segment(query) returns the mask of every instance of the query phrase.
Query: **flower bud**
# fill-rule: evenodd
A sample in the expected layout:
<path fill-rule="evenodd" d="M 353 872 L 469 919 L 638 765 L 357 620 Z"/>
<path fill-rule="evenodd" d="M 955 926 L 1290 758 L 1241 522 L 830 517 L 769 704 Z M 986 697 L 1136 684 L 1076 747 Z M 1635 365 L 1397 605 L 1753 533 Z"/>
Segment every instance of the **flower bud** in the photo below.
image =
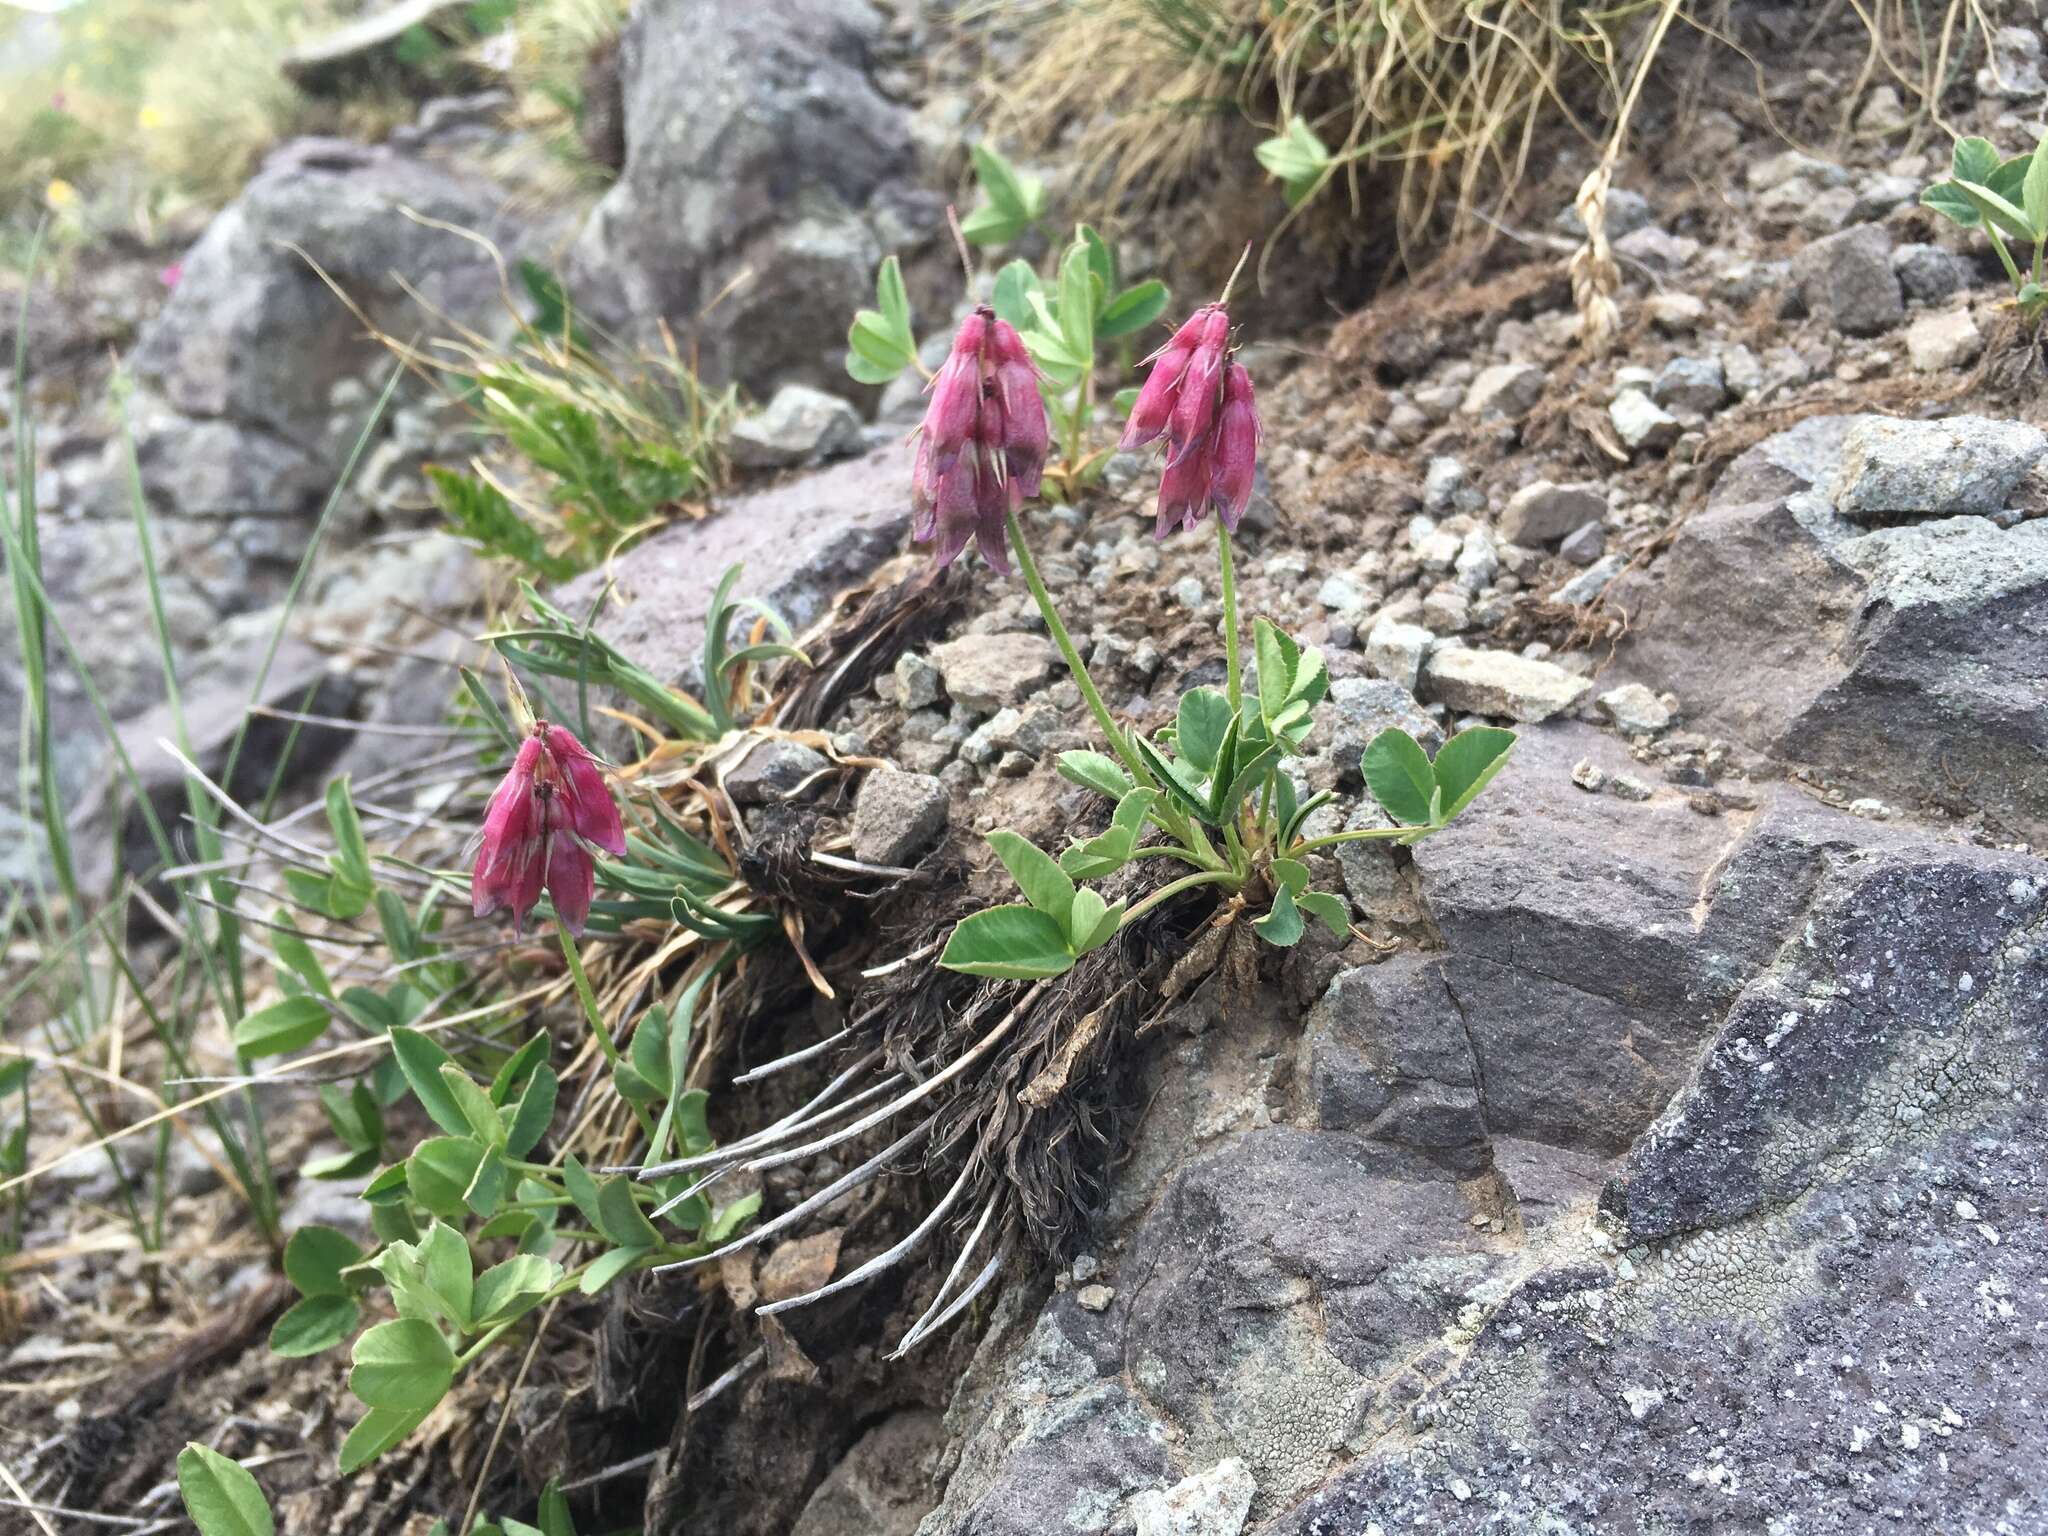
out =
<path fill-rule="evenodd" d="M 1037 374 L 1028 361 L 999 363 L 997 370 L 997 387 L 1002 406 L 1001 441 L 1007 473 L 1011 481 L 1014 500 L 1020 502 L 1038 495 L 1050 442 L 1049 425 L 1037 382 Z"/>
<path fill-rule="evenodd" d="M 1158 502 L 1155 537 L 1162 539 L 1177 528 L 1193 528 L 1207 506 L 1212 472 L 1207 441 L 1196 445 L 1176 459 L 1170 457 L 1163 471 Z"/>
<path fill-rule="evenodd" d="M 1018 332 L 983 305 L 961 325 L 952 350 L 934 382 L 913 468 L 913 539 L 935 543 L 939 566 L 950 565 L 973 539 L 990 567 L 1007 574 L 1006 520 L 1011 508 L 1039 491 L 1051 437 L 1036 368 Z"/>
<path fill-rule="evenodd" d="M 619 856 L 626 850 L 622 821 L 599 764 L 568 729 L 537 720 L 487 807 L 472 877 L 472 910 L 477 917 L 508 908 L 519 927 L 546 890 L 563 925 L 572 934 L 581 934 L 594 892 L 594 864 L 590 847 Z"/>
<path fill-rule="evenodd" d="M 1169 424 L 1168 437 L 1171 459 L 1183 456 L 1208 433 L 1216 411 L 1219 385 L 1224 362 L 1223 349 L 1204 344 L 1195 350 L 1179 388 Z"/>
<path fill-rule="evenodd" d="M 1156 440 L 1166 429 L 1192 350 L 1171 344 L 1155 355 L 1150 373 L 1138 394 L 1118 447 L 1126 450 Z"/>

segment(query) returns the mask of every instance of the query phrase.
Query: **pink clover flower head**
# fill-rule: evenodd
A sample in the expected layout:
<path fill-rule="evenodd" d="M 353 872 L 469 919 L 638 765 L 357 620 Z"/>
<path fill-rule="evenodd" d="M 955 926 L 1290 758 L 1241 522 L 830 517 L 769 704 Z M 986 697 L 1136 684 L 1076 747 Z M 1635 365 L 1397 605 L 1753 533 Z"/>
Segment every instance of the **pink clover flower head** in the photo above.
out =
<path fill-rule="evenodd" d="M 545 890 L 565 927 L 574 936 L 582 933 L 594 893 L 594 849 L 619 858 L 626 850 L 622 820 L 599 763 L 567 728 L 537 720 L 487 806 L 472 879 L 472 910 L 477 917 L 509 909 L 519 930 Z"/>

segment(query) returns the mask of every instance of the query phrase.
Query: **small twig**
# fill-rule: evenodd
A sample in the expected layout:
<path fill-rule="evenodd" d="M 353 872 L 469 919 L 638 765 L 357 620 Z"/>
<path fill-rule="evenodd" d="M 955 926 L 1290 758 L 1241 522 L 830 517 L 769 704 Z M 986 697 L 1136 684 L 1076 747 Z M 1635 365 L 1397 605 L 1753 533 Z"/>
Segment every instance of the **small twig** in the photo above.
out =
<path fill-rule="evenodd" d="M 954 206 L 949 203 L 946 210 L 947 222 L 961 260 L 966 286 L 971 293 L 975 280 L 974 263 Z"/>
<path fill-rule="evenodd" d="M 550 1304 L 538 1323 L 518 1371 L 506 1393 L 494 1430 L 479 1468 L 460 1529 L 466 1533 L 473 1528 L 490 1470 L 511 1415 L 513 1400 L 523 1383 L 535 1358 L 541 1341 L 562 1298 L 557 1296 Z"/>
<path fill-rule="evenodd" d="M 47 1536 L 60 1536 L 56 1529 L 45 1516 L 41 1507 L 30 1501 L 27 1493 L 5 1462 L 0 1462 L 0 1478 L 13 1493 L 19 1502 L 17 1506 L 28 1511 Z"/>

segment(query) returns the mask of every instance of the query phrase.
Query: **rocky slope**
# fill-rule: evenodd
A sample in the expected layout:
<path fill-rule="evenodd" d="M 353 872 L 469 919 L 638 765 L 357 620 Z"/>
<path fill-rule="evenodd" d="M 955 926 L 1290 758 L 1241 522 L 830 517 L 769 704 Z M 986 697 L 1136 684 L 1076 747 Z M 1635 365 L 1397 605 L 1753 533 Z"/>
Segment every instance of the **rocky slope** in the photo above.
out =
<path fill-rule="evenodd" d="M 2031 850 L 2048 827 L 2048 443 L 2037 398 L 2004 388 L 1999 277 L 1980 252 L 1914 203 L 1937 154 L 1911 136 L 1891 86 L 1865 89 L 1839 156 L 1782 150 L 1748 76 L 1721 61 L 1683 126 L 1653 110 L 1644 155 L 1610 210 L 1633 324 L 1610 359 L 1578 350 L 1553 211 L 1587 168 L 1562 151 L 1518 236 L 1317 332 L 1251 350 L 1269 426 L 1265 479 L 1240 548 L 1244 604 L 1326 648 L 1335 682 L 1307 775 L 1341 794 L 1331 824 L 1362 824 L 1357 752 L 1387 722 L 1433 738 L 1471 718 L 1516 722 L 1525 739 L 1510 769 L 1456 828 L 1407 853 L 1362 848 L 1337 861 L 1359 936 L 1305 943 L 1247 987 L 1205 986 L 1133 1045 L 1131 1115 L 1082 1250 L 1013 1273 L 945 1364 L 884 1368 L 865 1333 L 806 1340 L 824 1375 L 743 1382 L 657 1469 L 654 1529 L 714 1507 L 735 1531 L 1363 1536 L 1373 1531 L 2048 1530 L 2038 1337 L 2048 1285 L 2048 1139 L 2038 1103 L 2048 1042 L 2048 870 Z M 909 110 L 889 53 L 927 23 L 821 0 L 768 27 L 746 8 L 649 0 L 625 47 L 626 172 L 574 239 L 574 269 L 620 320 L 687 316 L 742 266 L 756 286 L 705 332 L 706 358 L 751 384 L 836 388 L 837 339 L 880 251 L 929 245 L 945 112 Z M 452 144 L 291 147 L 208 232 L 140 344 L 144 479 L 163 498 L 176 608 L 197 638 L 274 599 L 342 453 L 376 353 L 272 241 L 295 240 L 370 303 L 397 269 L 480 321 L 498 298 L 474 251 L 395 213 L 401 202 L 538 249 L 560 232 L 511 219 Z M 1006 824 L 1053 848 L 1097 806 L 1050 770 L 1087 722 L 1020 587 L 960 572 L 927 590 L 934 632 L 871 657 L 824 719 L 848 754 L 891 763 L 818 817 L 882 864 L 950 850 L 991 894 L 1001 881 L 977 834 Z M 660 532 L 615 563 L 605 631 L 652 671 L 684 679 L 714 573 L 733 561 L 801 626 L 850 586 L 906 580 L 908 395 L 894 391 L 866 427 L 788 402 L 768 459 L 846 458 L 724 497 L 717 517 Z M 1209 541 L 1148 536 L 1149 466 L 1120 456 L 1086 504 L 1032 514 L 1042 563 L 1116 708 L 1155 728 L 1182 687 L 1222 669 Z M 469 557 L 376 502 L 452 429 L 415 400 L 379 440 L 352 561 L 312 608 L 297 686 L 336 679 L 329 712 L 402 710 L 370 653 L 413 643 L 394 597 L 460 614 Z M 135 656 L 134 559 L 96 439 L 82 427 L 48 471 L 61 599 L 108 662 L 136 669 L 116 708 L 132 717 L 155 699 Z M 2010 29 L 1964 120 L 2010 145 L 2033 141 L 2048 97 L 2034 25 Z M 688 132 L 669 132 L 675 80 L 701 59 L 747 59 L 750 90 L 693 101 Z M 1841 91 L 1857 77 L 1848 33 L 1800 58 Z M 746 795 L 758 818 L 805 775 L 763 760 Z M 1804 33 L 1797 18 L 1758 21 L 1760 47 Z M 843 1020 L 774 1019 L 797 1045 Z M 1809 127 L 1842 105 L 1809 80 Z M 937 1277 L 905 1280 L 911 1316 Z"/>

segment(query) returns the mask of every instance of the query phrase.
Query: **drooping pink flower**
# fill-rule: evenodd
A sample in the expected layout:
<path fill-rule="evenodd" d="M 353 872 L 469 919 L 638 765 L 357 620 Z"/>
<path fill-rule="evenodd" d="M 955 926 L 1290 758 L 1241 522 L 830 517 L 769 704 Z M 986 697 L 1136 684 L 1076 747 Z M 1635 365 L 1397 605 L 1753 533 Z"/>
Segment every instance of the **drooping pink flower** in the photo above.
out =
<path fill-rule="evenodd" d="M 989 566 L 1007 575 L 1009 567 L 1005 525 L 1008 512 L 1039 491 L 1050 435 L 1036 370 L 1017 331 L 982 305 L 962 323 L 949 355 L 932 381 L 913 466 L 913 539 L 935 543 L 939 566 L 949 565 L 973 541 Z"/>
<path fill-rule="evenodd" d="M 1176 528 L 1193 528 L 1213 505 L 1227 528 L 1234 532 L 1250 499 L 1262 433 L 1248 371 L 1231 360 L 1230 323 L 1226 308 L 1220 303 L 1199 308 L 1149 360 L 1152 370 L 1139 392 L 1120 445 L 1126 449 L 1166 437 L 1168 445 L 1157 510 L 1156 537 L 1163 538 Z"/>
<path fill-rule="evenodd" d="M 182 261 L 173 261 L 159 270 L 158 277 L 160 283 L 167 289 L 175 289 L 182 279 Z"/>
<path fill-rule="evenodd" d="M 593 848 L 620 857 L 626 852 L 623 824 L 599 764 L 569 729 L 537 720 L 487 807 L 472 879 L 472 909 L 478 918 L 509 908 L 519 929 L 545 889 L 569 933 L 581 935 L 594 892 Z"/>

